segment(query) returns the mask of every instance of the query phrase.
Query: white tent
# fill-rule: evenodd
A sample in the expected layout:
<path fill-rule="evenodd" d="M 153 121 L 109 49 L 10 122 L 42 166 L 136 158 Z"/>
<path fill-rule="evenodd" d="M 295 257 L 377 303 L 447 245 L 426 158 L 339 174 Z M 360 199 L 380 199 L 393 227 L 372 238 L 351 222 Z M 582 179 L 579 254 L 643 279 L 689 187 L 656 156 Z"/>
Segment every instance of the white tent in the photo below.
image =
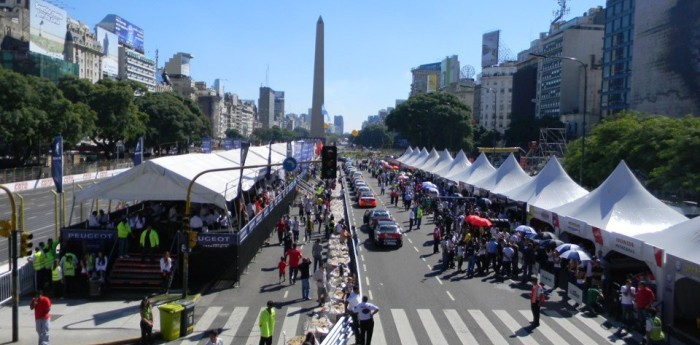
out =
<path fill-rule="evenodd" d="M 421 153 L 421 149 L 418 147 L 416 147 L 410 155 L 406 157 L 401 160 L 401 163 L 405 165 L 408 165 L 409 162 L 416 159 L 420 154 Z"/>
<path fill-rule="evenodd" d="M 439 158 L 439 153 L 433 148 L 430 152 L 428 156 L 422 163 L 418 162 L 415 165 L 416 168 L 424 171 L 429 172 L 428 168 L 433 166 L 437 161 Z"/>
<path fill-rule="evenodd" d="M 644 188 L 627 166 L 625 162 L 621 161 L 616 168 L 600 186 L 585 196 L 550 210 L 559 215 L 560 221 L 569 225 L 561 226 L 561 230 L 570 232 L 584 238 L 592 239 L 606 247 L 638 259 L 642 259 L 642 241 L 636 238 L 641 234 L 655 232 L 683 222 L 688 219 L 656 198 Z M 565 222 L 560 218 L 566 218 Z"/>
<path fill-rule="evenodd" d="M 513 153 L 511 153 L 497 170 L 493 173 L 482 179 L 472 183 L 472 185 L 486 191 L 489 191 L 493 194 L 501 194 L 506 191 L 510 190 L 527 183 L 531 181 L 532 179 L 520 166 Z"/>
<path fill-rule="evenodd" d="M 544 167 L 537 176 L 527 183 L 501 194 L 512 200 L 527 203 L 531 209 L 535 209 L 534 215 L 538 219 L 549 222 L 551 221 L 548 210 L 557 207 L 575 200 L 589 193 L 573 181 L 564 170 L 556 157 L 552 156 Z M 544 217 L 539 217 L 543 213 L 547 215 Z"/>
<path fill-rule="evenodd" d="M 403 161 L 404 160 L 408 158 L 413 152 L 413 149 L 409 146 L 403 154 L 399 157 L 396 160 L 402 163 Z"/>
<path fill-rule="evenodd" d="M 74 198 L 76 202 L 93 199 L 124 200 L 185 200 L 190 182 L 197 174 L 206 170 L 240 166 L 240 149 L 207 154 L 196 153 L 183 155 L 163 157 L 149 160 L 120 174 L 75 193 Z M 221 172 L 206 173 L 197 179 L 192 190 L 191 201 L 199 203 L 212 203 L 226 210 L 226 201 L 236 197 L 240 171 L 225 171 Z M 250 147 L 246 161 L 246 165 L 260 165 L 267 164 L 268 146 Z M 242 188 L 247 191 L 260 179 L 265 175 L 266 168 L 244 169 Z M 281 163 L 285 156 L 280 154 L 281 146 L 286 148 L 286 144 L 274 144 L 272 150 L 271 164 Z M 278 171 L 280 167 L 272 167 L 272 171 Z"/>
<path fill-rule="evenodd" d="M 664 250 L 667 255 L 674 255 L 676 257 L 700 266 L 700 251 L 697 249 L 700 248 L 700 217 L 696 217 L 657 232 L 642 234 L 636 237 L 640 240 L 644 241 L 647 245 Z M 652 248 L 647 252 L 652 252 Z"/>
<path fill-rule="evenodd" d="M 449 166 L 452 163 L 453 159 L 450 153 L 447 149 L 446 149 L 439 153 L 440 154 L 438 159 L 432 167 L 426 167 L 426 171 L 427 171 L 433 174 L 438 171 Z"/>
<path fill-rule="evenodd" d="M 450 179 L 458 182 L 462 182 L 469 185 L 473 185 L 473 183 L 482 179 L 494 173 L 496 170 L 491 164 L 488 160 L 487 156 L 482 152 L 476 160 L 472 164 L 469 168 L 461 173 L 450 177 Z"/>
<path fill-rule="evenodd" d="M 467 170 L 471 165 L 471 163 L 466 156 L 463 150 L 460 150 L 450 165 L 435 173 L 439 176 L 452 180 L 450 177 L 458 174 L 462 172 Z"/>
<path fill-rule="evenodd" d="M 428 156 L 429 154 L 425 147 L 419 153 L 410 159 L 405 164 L 412 167 L 416 167 L 416 165 L 423 163 Z"/>

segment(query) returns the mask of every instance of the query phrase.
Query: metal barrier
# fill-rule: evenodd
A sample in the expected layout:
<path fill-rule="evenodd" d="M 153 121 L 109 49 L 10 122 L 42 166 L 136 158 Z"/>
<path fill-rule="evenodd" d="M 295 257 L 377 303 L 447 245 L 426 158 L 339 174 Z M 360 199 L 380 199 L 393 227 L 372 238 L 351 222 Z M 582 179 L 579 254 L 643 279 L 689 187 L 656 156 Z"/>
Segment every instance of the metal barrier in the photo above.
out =
<path fill-rule="evenodd" d="M 120 159 L 118 160 L 105 160 L 91 163 L 75 164 L 68 164 L 64 165 L 64 176 L 75 175 L 89 173 L 95 173 L 101 171 L 129 168 L 133 166 L 133 161 L 130 159 Z M 44 166 L 32 166 L 28 167 L 21 167 L 9 169 L 0 169 L 0 183 L 8 183 L 24 181 L 29 181 L 44 178 L 51 177 L 51 168 Z"/>
<path fill-rule="evenodd" d="M 19 293 L 21 295 L 33 292 L 35 289 L 35 275 L 32 263 L 26 263 L 18 269 Z M 8 271 L 0 274 L 0 304 L 4 304 L 12 299 L 12 280 L 11 271 Z"/>
<path fill-rule="evenodd" d="M 349 249 L 349 253 L 359 287 L 361 296 L 363 295 L 362 286 L 359 282 L 361 282 L 361 273 L 359 269 L 357 242 L 358 235 L 354 225 L 354 221 L 350 215 L 349 208 L 351 204 L 349 200 L 348 192 L 346 191 L 343 196 L 344 212 L 344 217 L 351 232 L 352 240 L 348 242 Z M 351 319 L 346 316 L 338 317 L 338 320 L 321 344 L 322 345 L 335 345 L 346 344 L 352 334 L 352 328 L 350 324 Z"/>

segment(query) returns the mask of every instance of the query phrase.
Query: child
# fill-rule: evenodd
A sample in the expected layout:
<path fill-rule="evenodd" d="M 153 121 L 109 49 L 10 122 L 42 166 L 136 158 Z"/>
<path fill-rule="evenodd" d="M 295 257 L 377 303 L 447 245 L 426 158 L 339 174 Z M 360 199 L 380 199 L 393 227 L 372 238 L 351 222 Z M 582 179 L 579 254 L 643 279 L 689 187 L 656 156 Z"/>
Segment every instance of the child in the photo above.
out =
<path fill-rule="evenodd" d="M 286 278 L 285 279 L 285 275 L 287 264 L 285 258 L 286 257 L 280 257 L 280 262 L 278 263 L 279 275 L 279 283 L 284 282 Z"/>

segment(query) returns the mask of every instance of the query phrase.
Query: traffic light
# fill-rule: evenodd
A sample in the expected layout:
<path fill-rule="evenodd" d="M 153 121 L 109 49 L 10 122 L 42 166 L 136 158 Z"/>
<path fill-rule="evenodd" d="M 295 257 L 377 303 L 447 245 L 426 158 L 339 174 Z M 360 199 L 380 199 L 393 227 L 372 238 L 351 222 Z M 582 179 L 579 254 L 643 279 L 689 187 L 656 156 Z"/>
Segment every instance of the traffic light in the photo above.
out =
<path fill-rule="evenodd" d="M 13 230 L 12 228 L 12 224 L 10 220 L 0 220 L 0 236 L 8 238 L 10 238 Z"/>
<path fill-rule="evenodd" d="M 28 232 L 21 232 L 20 235 L 20 244 L 19 257 L 23 257 L 28 256 L 32 254 L 32 248 L 33 244 L 31 241 L 33 238 L 33 234 Z"/>
<path fill-rule="evenodd" d="M 195 247 L 197 244 L 197 239 L 198 233 L 193 231 L 188 231 L 186 232 L 188 240 L 188 241 L 187 245 L 190 249 Z"/>
<path fill-rule="evenodd" d="M 322 160 L 321 165 L 321 179 L 335 179 L 337 176 L 337 146 L 322 146 L 321 156 Z"/>

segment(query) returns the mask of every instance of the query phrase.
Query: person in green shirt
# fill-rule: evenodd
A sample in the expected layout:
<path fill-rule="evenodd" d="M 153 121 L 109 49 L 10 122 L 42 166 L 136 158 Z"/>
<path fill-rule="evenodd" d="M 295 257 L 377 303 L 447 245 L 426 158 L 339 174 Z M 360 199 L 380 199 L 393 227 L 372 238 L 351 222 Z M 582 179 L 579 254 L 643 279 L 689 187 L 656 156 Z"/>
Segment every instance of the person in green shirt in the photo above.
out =
<path fill-rule="evenodd" d="M 131 236 L 131 232 L 132 230 L 127 221 L 125 216 L 121 220 L 117 226 L 118 241 L 119 247 L 119 258 L 128 258 L 128 237 Z"/>
<path fill-rule="evenodd" d="M 603 309 L 601 302 L 603 295 L 598 284 L 594 284 L 587 290 L 586 295 L 586 306 L 588 307 L 589 311 L 595 314 L 601 313 Z"/>
<path fill-rule="evenodd" d="M 275 322 L 275 314 L 274 303 L 270 299 L 267 303 L 267 308 L 263 309 L 260 314 L 259 320 L 259 324 L 261 339 L 260 337 L 259 345 L 272 345 L 272 337 L 274 332 Z"/>
<path fill-rule="evenodd" d="M 152 224 L 148 224 L 145 230 L 143 230 L 140 236 L 140 244 L 142 249 L 141 258 L 141 262 L 143 262 L 148 258 L 150 262 L 155 260 L 154 256 L 159 246 L 159 236 L 156 230 L 152 228 Z"/>
<path fill-rule="evenodd" d="M 665 334 L 663 331 L 663 325 L 661 319 L 657 315 L 657 311 L 655 307 L 651 307 L 647 309 L 647 313 L 648 317 L 645 324 L 646 336 L 647 343 L 653 345 L 660 345 L 665 344 Z"/>
<path fill-rule="evenodd" d="M 140 306 L 140 318 L 141 340 L 141 344 L 153 344 L 152 334 L 153 324 L 153 316 L 152 307 L 150 302 L 147 297 L 142 299 Z"/>

